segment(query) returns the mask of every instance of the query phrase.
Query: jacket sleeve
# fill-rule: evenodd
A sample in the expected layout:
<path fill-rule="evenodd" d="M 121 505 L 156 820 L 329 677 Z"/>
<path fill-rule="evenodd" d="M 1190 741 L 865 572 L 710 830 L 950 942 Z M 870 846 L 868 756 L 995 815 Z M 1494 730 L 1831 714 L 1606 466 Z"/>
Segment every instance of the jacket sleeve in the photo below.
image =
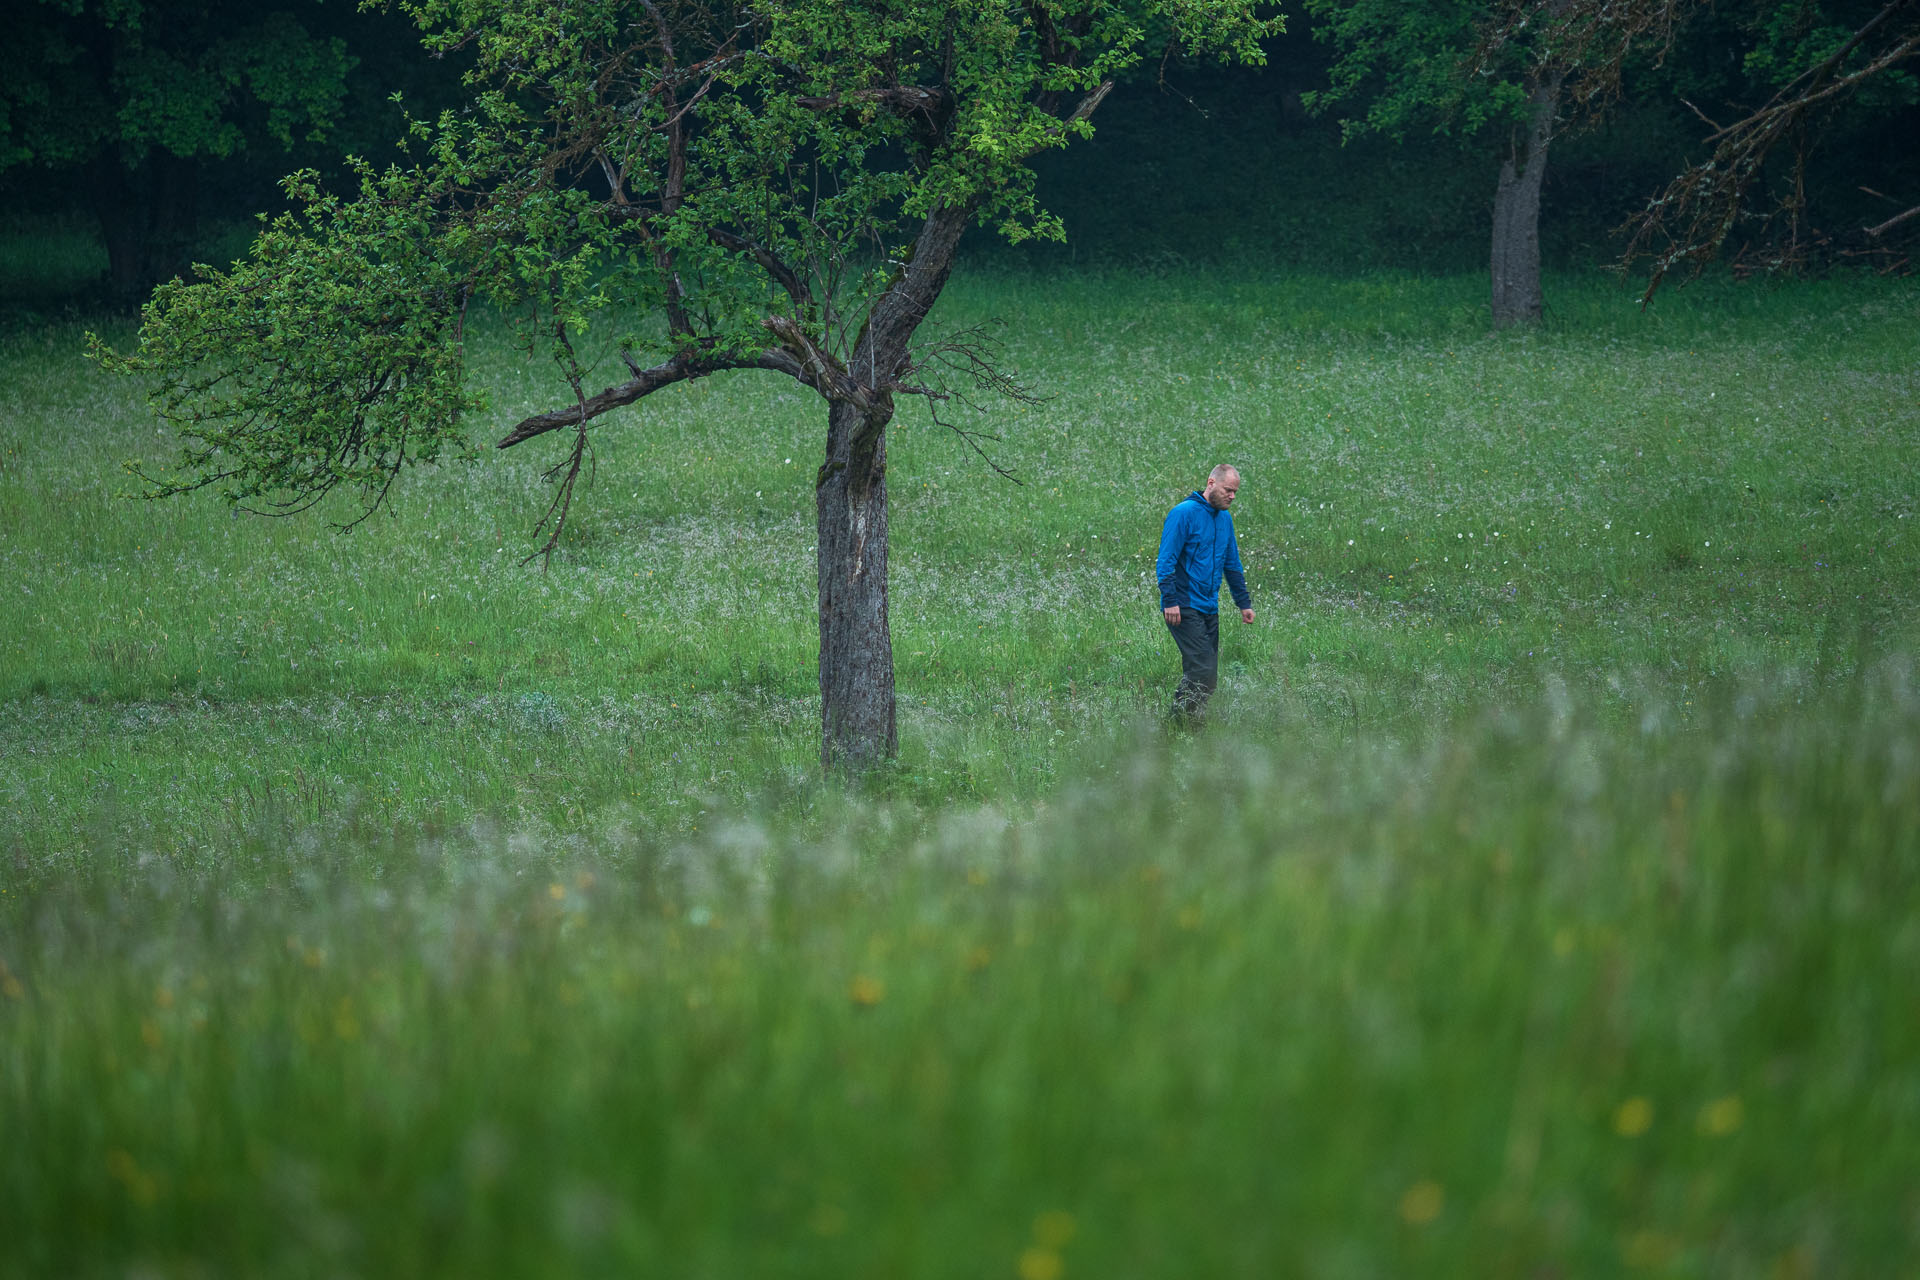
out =
<path fill-rule="evenodd" d="M 1156 565 L 1156 574 L 1159 586 L 1161 609 L 1172 607 L 1180 603 L 1176 596 L 1179 579 L 1184 576 L 1180 571 L 1180 556 L 1185 539 L 1185 528 L 1180 516 L 1181 506 L 1176 506 L 1166 517 Z"/>
<path fill-rule="evenodd" d="M 1224 575 L 1237 607 L 1243 610 L 1252 608 L 1252 601 L 1237 546 L 1237 535 L 1229 525 L 1229 535 L 1224 562 Z"/>

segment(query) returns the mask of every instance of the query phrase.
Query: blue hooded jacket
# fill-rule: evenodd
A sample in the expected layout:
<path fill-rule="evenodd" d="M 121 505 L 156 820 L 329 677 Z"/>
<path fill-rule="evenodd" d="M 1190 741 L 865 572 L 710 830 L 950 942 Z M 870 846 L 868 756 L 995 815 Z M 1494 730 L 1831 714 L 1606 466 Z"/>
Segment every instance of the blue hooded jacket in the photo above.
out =
<path fill-rule="evenodd" d="M 1219 611 L 1219 585 L 1224 575 L 1238 609 L 1252 608 L 1230 513 L 1215 507 L 1197 490 L 1171 510 L 1165 521 L 1157 562 L 1162 609 L 1174 606 L 1211 614 Z"/>

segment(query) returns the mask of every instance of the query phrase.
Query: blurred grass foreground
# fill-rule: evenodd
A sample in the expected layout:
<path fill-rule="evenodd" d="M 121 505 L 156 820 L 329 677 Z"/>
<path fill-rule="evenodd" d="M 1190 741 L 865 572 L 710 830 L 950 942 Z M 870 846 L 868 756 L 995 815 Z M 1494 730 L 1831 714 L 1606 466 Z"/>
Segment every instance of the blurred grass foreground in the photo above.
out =
<path fill-rule="evenodd" d="M 918 808 L 826 791 L 809 823 L 735 816 L 689 838 L 610 823 L 564 840 L 479 826 L 373 844 L 291 817 L 209 868 L 135 856 L 0 906 L 7 956 L 33 959 L 0 975 L 0 1188 L 8 1272 L 68 1276 L 580 1275 L 957 1277 L 1448 1276 L 1901 1276 L 1920 1258 L 1920 667 L 1894 657 L 1813 695 L 1730 693 L 1686 726 L 1597 716 L 1551 683 L 1532 712 L 1488 713 L 1414 743 L 1357 737 L 1301 743 L 1237 728 L 1194 741 L 1124 740 L 1038 809 Z"/>

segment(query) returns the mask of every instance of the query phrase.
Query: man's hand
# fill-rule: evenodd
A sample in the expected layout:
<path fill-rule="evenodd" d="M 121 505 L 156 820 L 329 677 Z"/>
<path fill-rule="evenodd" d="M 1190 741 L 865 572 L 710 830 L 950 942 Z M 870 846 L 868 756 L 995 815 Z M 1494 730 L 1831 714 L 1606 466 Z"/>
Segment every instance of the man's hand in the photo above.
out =
<path fill-rule="evenodd" d="M 1171 626 L 1179 626 L 1181 618 L 1181 610 L 1179 606 L 1175 605 L 1163 608 L 1163 615 L 1167 623 Z"/>
<path fill-rule="evenodd" d="M 1254 609 L 1247 608 L 1240 611 L 1244 623 L 1249 625 L 1253 623 L 1255 619 Z"/>

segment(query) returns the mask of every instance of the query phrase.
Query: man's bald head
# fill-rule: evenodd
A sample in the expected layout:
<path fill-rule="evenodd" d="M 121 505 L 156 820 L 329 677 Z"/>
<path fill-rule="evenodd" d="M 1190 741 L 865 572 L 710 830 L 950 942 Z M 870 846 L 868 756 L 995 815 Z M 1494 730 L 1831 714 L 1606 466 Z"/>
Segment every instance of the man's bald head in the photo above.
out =
<path fill-rule="evenodd" d="M 1239 472 L 1231 464 L 1219 464 L 1212 469 L 1202 495 L 1216 509 L 1226 510 L 1237 495 L 1241 482 Z"/>

